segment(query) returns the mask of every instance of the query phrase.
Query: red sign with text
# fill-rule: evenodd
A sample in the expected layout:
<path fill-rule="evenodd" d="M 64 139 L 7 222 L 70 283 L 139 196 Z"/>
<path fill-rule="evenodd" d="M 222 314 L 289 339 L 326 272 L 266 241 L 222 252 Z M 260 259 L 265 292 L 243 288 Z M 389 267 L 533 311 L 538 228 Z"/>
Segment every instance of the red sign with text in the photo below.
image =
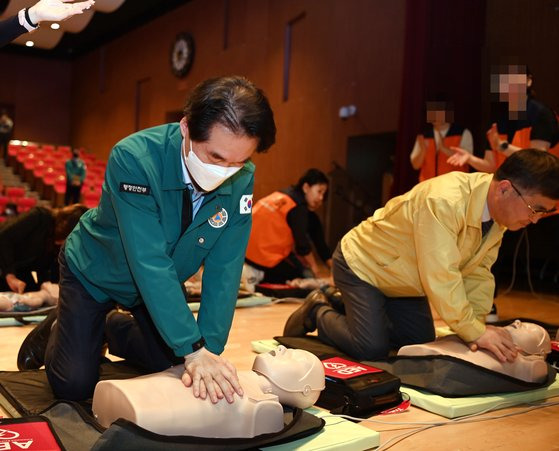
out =
<path fill-rule="evenodd" d="M 366 374 L 383 372 L 383 370 L 356 362 L 349 361 L 338 357 L 327 359 L 322 361 L 324 368 L 326 377 L 334 377 L 340 379 L 347 379 Z"/>
<path fill-rule="evenodd" d="M 23 450 L 60 451 L 61 449 L 51 431 L 47 422 L 36 421 L 34 422 L 0 424 L 0 450 Z"/>

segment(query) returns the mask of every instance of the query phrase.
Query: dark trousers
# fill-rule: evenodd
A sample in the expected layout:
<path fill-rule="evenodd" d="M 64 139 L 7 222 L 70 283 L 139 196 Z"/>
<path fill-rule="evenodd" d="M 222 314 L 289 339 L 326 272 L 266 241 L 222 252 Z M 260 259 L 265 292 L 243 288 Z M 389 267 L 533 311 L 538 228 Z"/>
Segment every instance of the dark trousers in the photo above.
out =
<path fill-rule="evenodd" d="M 133 317 L 121 314 L 111 315 L 106 322 L 107 314 L 116 307 L 114 302 L 98 303 L 87 291 L 67 266 L 63 247 L 59 255 L 60 275 L 59 286 L 60 290 L 56 321 L 50 335 L 45 357 L 45 368 L 50 385 L 56 397 L 71 400 L 83 400 L 91 397 L 99 377 L 99 367 L 102 357 L 101 353 L 104 343 L 108 343 L 111 354 L 125 358 L 138 365 L 147 372 L 161 371 L 184 360 L 174 356 L 171 350 L 163 341 L 143 305 L 132 309 Z"/>
<path fill-rule="evenodd" d="M 270 283 L 284 284 L 288 281 L 298 278 L 311 278 L 315 276 L 310 269 L 304 266 L 300 259 L 294 254 L 294 253 L 290 253 L 286 258 L 273 267 L 269 268 L 259 265 L 247 259 L 246 262 L 260 270 L 264 271 L 264 278 L 261 282 Z"/>
<path fill-rule="evenodd" d="M 82 185 L 72 185 L 71 183 L 67 183 L 66 187 L 65 196 L 65 200 L 64 202 L 66 206 L 72 204 L 81 202 L 80 201 Z"/>
<path fill-rule="evenodd" d="M 341 291 L 345 309 L 345 316 L 328 307 L 318 309 L 317 318 L 318 335 L 321 340 L 340 349 L 349 355 L 360 360 L 369 360 L 387 357 L 390 351 L 405 345 L 433 341 L 435 337 L 433 320 L 428 301 L 425 297 L 390 298 L 384 295 L 379 289 L 360 279 L 348 266 L 338 245 L 333 255 L 333 275 L 335 284 Z"/>

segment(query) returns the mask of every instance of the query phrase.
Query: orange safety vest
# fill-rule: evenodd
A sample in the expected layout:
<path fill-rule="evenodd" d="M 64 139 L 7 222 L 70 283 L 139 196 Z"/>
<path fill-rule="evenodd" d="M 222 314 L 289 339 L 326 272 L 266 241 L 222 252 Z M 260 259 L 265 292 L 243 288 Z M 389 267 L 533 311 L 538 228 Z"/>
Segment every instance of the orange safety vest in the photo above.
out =
<path fill-rule="evenodd" d="M 549 152 L 558 157 L 559 157 L 559 141 L 555 146 L 550 148 L 549 151 Z M 554 113 L 559 123 L 559 114 L 558 114 L 554 112 Z M 559 201 L 558 204 L 559 206 Z"/>
<path fill-rule="evenodd" d="M 501 151 L 492 149 L 493 154 L 495 163 L 495 171 L 501 166 L 506 159 L 508 157 Z M 505 134 L 499 134 L 500 139 L 503 140 L 508 140 L 508 136 Z M 513 137 L 516 137 L 516 133 L 515 136 Z"/>
<path fill-rule="evenodd" d="M 468 165 L 454 166 L 447 163 L 448 156 L 443 152 L 436 152 L 435 138 L 425 138 L 427 148 L 424 160 L 420 170 L 419 179 L 420 182 L 439 175 L 454 171 L 468 172 L 469 170 Z M 460 146 L 461 134 L 459 135 L 444 136 L 443 141 L 444 145 L 449 148 Z"/>
<path fill-rule="evenodd" d="M 549 152 L 557 157 L 559 157 L 559 143 L 553 147 L 549 149 Z"/>
<path fill-rule="evenodd" d="M 527 127 L 523 128 L 516 131 L 513 137 L 511 144 L 522 149 L 531 148 L 531 134 L 532 126 Z M 496 164 L 496 170 L 504 162 L 507 157 L 503 152 L 497 150 L 493 150 L 494 155 Z M 549 149 L 549 151 L 559 157 L 559 145 Z M 507 136 L 500 134 L 500 138 L 503 140 L 507 140 Z"/>
<path fill-rule="evenodd" d="M 254 205 L 252 213 L 252 228 L 246 253 L 246 258 L 251 261 L 261 266 L 269 268 L 274 267 L 283 260 L 292 252 L 294 245 L 294 240 L 292 232 L 287 222 L 287 213 L 298 205 L 292 198 L 286 194 L 281 192 L 273 192 L 273 193 L 261 199 Z"/>

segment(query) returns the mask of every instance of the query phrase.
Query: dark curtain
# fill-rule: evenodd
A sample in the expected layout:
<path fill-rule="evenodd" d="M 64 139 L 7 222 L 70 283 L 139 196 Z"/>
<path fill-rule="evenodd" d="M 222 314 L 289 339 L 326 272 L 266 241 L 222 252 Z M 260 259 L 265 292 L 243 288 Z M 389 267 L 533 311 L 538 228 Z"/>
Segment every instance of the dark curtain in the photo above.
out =
<path fill-rule="evenodd" d="M 409 158 L 416 136 L 425 126 L 425 102 L 431 98 L 443 95 L 454 104 L 455 122 L 469 128 L 474 136 L 474 148 L 477 152 L 484 143 L 484 131 L 481 123 L 482 111 L 482 97 L 487 97 L 482 91 L 483 46 L 485 35 L 485 10 L 486 0 L 406 0 L 406 29 L 401 102 L 398 134 L 396 144 L 392 195 L 398 195 L 407 191 L 417 182 L 418 174 L 411 166 Z"/>

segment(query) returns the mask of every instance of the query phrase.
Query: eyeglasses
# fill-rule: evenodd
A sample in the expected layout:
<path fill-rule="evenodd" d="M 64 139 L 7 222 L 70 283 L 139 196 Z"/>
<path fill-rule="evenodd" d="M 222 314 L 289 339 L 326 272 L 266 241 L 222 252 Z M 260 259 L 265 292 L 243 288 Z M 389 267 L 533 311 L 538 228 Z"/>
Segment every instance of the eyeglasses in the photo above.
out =
<path fill-rule="evenodd" d="M 556 207 L 554 207 L 548 210 L 549 209 L 541 208 L 535 208 L 533 207 L 529 204 L 521 193 L 509 179 L 510 184 L 513 188 L 534 216 L 537 215 L 541 215 L 553 213 L 556 211 Z"/>

